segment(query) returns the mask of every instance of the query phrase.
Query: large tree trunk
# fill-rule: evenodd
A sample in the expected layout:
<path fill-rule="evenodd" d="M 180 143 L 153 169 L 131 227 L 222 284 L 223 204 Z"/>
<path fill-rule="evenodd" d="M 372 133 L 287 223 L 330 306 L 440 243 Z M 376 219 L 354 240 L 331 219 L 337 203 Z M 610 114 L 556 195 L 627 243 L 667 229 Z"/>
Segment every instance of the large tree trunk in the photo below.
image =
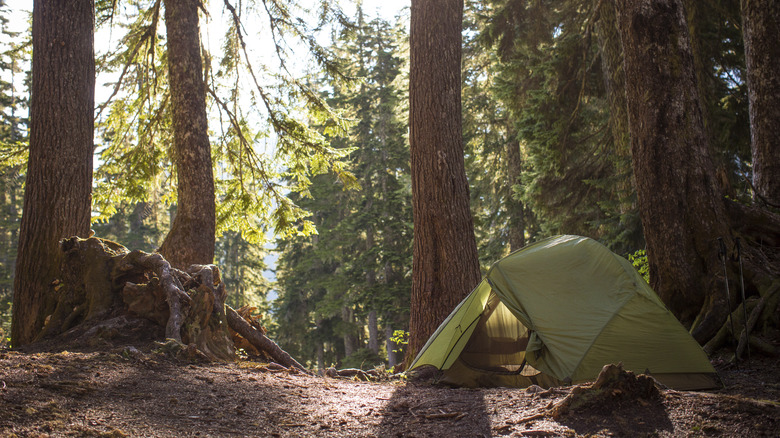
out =
<path fill-rule="evenodd" d="M 172 266 L 183 269 L 193 264 L 209 264 L 213 262 L 215 239 L 215 203 L 214 186 L 205 102 L 205 89 L 200 48 L 198 16 L 198 8 L 201 2 L 196 0 L 165 0 L 165 19 L 167 34 L 168 65 L 172 106 L 174 138 L 173 152 L 178 180 L 178 196 L 176 213 L 170 230 L 159 250 Z"/>
<path fill-rule="evenodd" d="M 369 334 L 368 347 L 373 353 L 378 355 L 379 351 L 379 336 L 378 319 L 376 310 L 371 310 L 368 315 L 368 332 Z"/>
<path fill-rule="evenodd" d="M 600 8 L 596 27 L 604 84 L 609 105 L 609 124 L 612 140 L 612 162 L 615 174 L 619 181 L 615 185 L 622 223 L 628 218 L 634 217 L 638 209 L 635 194 L 635 180 L 631 168 L 631 145 L 629 133 L 624 69 L 623 60 L 623 51 L 617 21 L 615 6 L 613 2 L 603 2 Z M 642 241 L 640 236 L 631 237 L 631 241 Z M 637 232 L 642 233 L 640 228 Z M 635 229 L 640 227 L 631 227 Z"/>
<path fill-rule="evenodd" d="M 463 145 L 461 129 L 460 75 L 461 69 L 461 34 L 463 7 L 463 0 L 413 0 L 411 6 L 410 51 L 410 136 L 414 229 L 413 270 L 410 327 L 410 339 L 407 358 L 410 362 L 432 333 L 460 301 L 481 280 L 472 220 L 469 208 L 469 192 L 464 169 Z"/>
<path fill-rule="evenodd" d="M 610 113 L 609 126 L 614 144 L 615 154 L 621 159 L 626 158 L 630 159 L 630 141 L 628 123 L 625 83 L 625 74 L 623 62 L 623 53 L 617 21 L 615 6 L 613 2 L 604 2 L 599 9 L 599 16 L 596 27 L 601 64 Z"/>
<path fill-rule="evenodd" d="M 12 340 L 15 347 L 31 342 L 56 304 L 49 289 L 51 283 L 58 275 L 62 255 L 57 242 L 62 238 L 74 235 L 87 236 L 90 224 L 94 115 L 94 97 L 95 77 L 93 43 L 94 2 L 90 0 L 56 1 L 36 0 L 33 5 L 33 34 L 32 93 L 30 109 L 30 151 L 14 284 Z"/>
<path fill-rule="evenodd" d="M 722 288 L 722 273 L 717 250 L 717 237 L 723 237 L 731 244 L 730 230 L 722 197 L 716 186 L 708 139 L 705 135 L 689 39 L 681 0 L 617 0 L 618 20 L 624 52 L 629 120 L 634 171 L 636 178 L 640 212 L 646 239 L 651 284 L 670 309 L 689 328 L 700 313 L 702 317 L 692 333 L 701 342 L 714 335 L 728 312 Z"/>
<path fill-rule="evenodd" d="M 780 35 L 780 3 L 776 0 L 741 0 L 743 32 L 746 62 L 753 165 L 753 183 L 757 195 L 776 205 L 780 204 L 780 44 L 778 39 Z"/>
<path fill-rule="evenodd" d="M 507 210 L 509 214 L 508 230 L 510 251 L 515 251 L 525 247 L 525 206 L 514 191 L 514 186 L 522 184 L 521 178 L 522 174 L 523 160 L 519 142 L 513 129 L 509 129 L 507 142 L 505 147 L 506 151 L 507 174 L 509 178 L 508 184 L 512 187 L 509 198 L 505 200 Z"/>
<path fill-rule="evenodd" d="M 354 310 L 346 306 L 342 308 L 342 320 L 344 324 L 343 340 L 345 352 L 345 357 L 349 357 L 357 351 L 358 347 L 358 340 L 355 333 L 354 322 Z"/>

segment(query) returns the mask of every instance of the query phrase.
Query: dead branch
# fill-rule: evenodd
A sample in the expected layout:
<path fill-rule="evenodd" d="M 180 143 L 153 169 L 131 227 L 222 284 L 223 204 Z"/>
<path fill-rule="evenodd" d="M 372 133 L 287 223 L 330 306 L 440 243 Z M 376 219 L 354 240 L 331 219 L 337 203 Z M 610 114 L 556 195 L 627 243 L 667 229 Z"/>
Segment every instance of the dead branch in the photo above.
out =
<path fill-rule="evenodd" d="M 258 349 L 267 353 L 277 362 L 287 367 L 293 367 L 305 373 L 309 374 L 309 372 L 285 351 L 281 349 L 278 345 L 253 327 L 230 306 L 225 305 L 225 309 L 228 323 L 230 328 L 238 333 Z"/>

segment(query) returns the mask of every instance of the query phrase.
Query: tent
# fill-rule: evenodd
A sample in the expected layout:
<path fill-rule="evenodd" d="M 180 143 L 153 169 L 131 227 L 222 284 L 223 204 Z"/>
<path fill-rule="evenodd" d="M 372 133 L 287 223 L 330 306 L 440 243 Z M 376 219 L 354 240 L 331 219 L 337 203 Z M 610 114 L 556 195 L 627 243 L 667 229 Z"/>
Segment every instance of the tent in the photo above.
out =
<path fill-rule="evenodd" d="M 564 235 L 549 238 L 516 251 L 494 264 L 480 284 L 455 308 L 422 348 L 408 371 L 430 364 L 442 371 L 442 382 L 463 386 L 500 386 L 523 387 L 535 384 L 546 387 L 593 381 L 605 364 L 622 362 L 625 370 L 649 374 L 665 385 L 677 389 L 705 389 L 723 386 L 703 350 L 667 308 L 630 263 L 594 240 L 580 236 Z"/>

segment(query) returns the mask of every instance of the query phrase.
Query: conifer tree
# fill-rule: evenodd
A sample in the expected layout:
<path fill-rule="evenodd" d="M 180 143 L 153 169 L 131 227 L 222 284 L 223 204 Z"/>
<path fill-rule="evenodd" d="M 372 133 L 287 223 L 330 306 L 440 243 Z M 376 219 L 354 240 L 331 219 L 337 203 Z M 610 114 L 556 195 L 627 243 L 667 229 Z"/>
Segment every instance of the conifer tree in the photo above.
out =
<path fill-rule="evenodd" d="M 93 45 L 94 2 L 90 0 L 67 2 L 36 0 L 33 6 L 33 26 L 32 91 L 30 107 L 30 151 L 27 169 L 23 212 L 19 235 L 18 256 L 15 267 L 12 336 L 13 345 L 19 346 L 32 342 L 53 309 L 54 301 L 49 286 L 58 275 L 62 256 L 58 243 L 61 238 L 77 235 L 87 237 L 90 225 L 93 142 L 95 69 Z"/>
<path fill-rule="evenodd" d="M 25 37 L 8 29 L 7 9 L 3 7 L 0 11 L 0 33 L 4 39 L 0 51 L 0 127 L 0 345 L 4 345 L 10 335 L 11 317 L 11 305 L 13 294 L 13 283 L 23 199 L 24 169 L 27 156 L 27 119 L 25 115 L 27 108 L 27 90 L 29 83 L 29 71 L 23 67 L 25 58 L 29 59 L 29 36 Z"/>
<path fill-rule="evenodd" d="M 618 251 L 637 249 L 642 241 L 631 185 L 631 173 L 625 134 L 616 133 L 626 113 L 611 113 L 610 100 L 622 92 L 619 84 L 613 83 L 617 71 L 609 66 L 619 65 L 620 53 L 613 53 L 617 36 L 605 19 L 610 11 L 609 2 L 522 2 L 499 0 L 488 2 L 481 17 L 480 41 L 498 57 L 494 94 L 506 107 L 510 130 L 514 132 L 524 159 L 521 183 L 516 185 L 517 192 L 539 221 L 542 235 L 564 233 L 581 234 L 600 239 Z"/>
<path fill-rule="evenodd" d="M 343 129 L 344 123 L 306 84 L 291 73 L 291 40 L 304 45 L 313 60 L 335 74 L 337 67 L 328 51 L 317 43 L 314 30 L 301 17 L 307 12 L 294 1 L 274 2 L 258 9 L 255 2 L 226 3 L 223 18 L 228 24 L 219 57 L 211 55 L 212 47 L 201 44 L 197 49 L 203 66 L 199 69 L 190 68 L 185 71 L 203 78 L 203 86 L 188 88 L 190 93 L 202 87 L 209 114 L 217 114 L 216 121 L 210 128 L 214 136 L 210 156 L 214 178 L 216 237 L 227 230 L 239 230 L 246 241 L 253 243 L 263 241 L 272 229 L 282 234 L 294 232 L 294 224 L 303 219 L 305 234 L 313 232 L 311 224 L 304 219 L 306 213 L 284 196 L 287 189 L 305 191 L 313 174 L 331 169 L 349 184 L 353 177 L 344 170 L 338 150 L 329 147 L 324 138 L 296 116 L 302 106 L 309 107 L 319 120 L 331 119 L 338 129 Z M 185 177 L 174 164 L 175 101 L 169 69 L 177 56 L 169 57 L 162 21 L 167 10 L 188 3 L 148 0 L 131 4 L 126 8 L 116 8 L 113 2 L 100 2 L 100 25 L 127 28 L 117 47 L 100 57 L 101 67 L 117 74 L 111 97 L 99 107 L 101 165 L 97 172 L 96 208 L 99 220 L 108 220 L 121 204 L 152 201 L 153 194 L 158 194 L 165 205 L 176 205 L 181 217 L 199 214 L 185 206 L 194 200 L 179 205 L 176 193 L 187 188 L 178 186 L 177 177 Z M 249 55 L 257 42 L 273 44 L 277 58 L 265 66 Z M 319 21 L 338 24 L 346 22 L 337 7 L 323 3 L 316 12 Z M 253 22 L 269 23 L 258 38 L 244 22 L 251 13 Z M 287 179 L 284 184 L 280 168 L 285 169 Z M 274 151 L 271 155 L 267 151 L 272 144 Z"/>
<path fill-rule="evenodd" d="M 715 335 L 731 311 L 720 287 L 717 239 L 723 239 L 727 246 L 735 246 L 737 237 L 744 239 L 741 251 L 744 255 L 746 288 L 753 288 L 761 295 L 767 295 L 772 278 L 778 275 L 772 255 L 762 251 L 763 241 L 769 236 L 776 236 L 780 218 L 770 212 L 746 206 L 724 197 L 719 183 L 705 126 L 691 43 L 682 0 L 657 0 L 648 5 L 636 0 L 617 1 L 618 21 L 624 53 L 633 165 L 636 176 L 640 208 L 647 244 L 650 283 L 672 312 L 687 326 L 698 341 L 704 343 Z M 752 263 L 760 259 L 766 262 Z"/>
<path fill-rule="evenodd" d="M 353 354 L 354 365 L 371 366 L 379 361 L 380 329 L 403 328 L 408 307 L 408 280 L 404 275 L 410 268 L 409 249 L 411 241 L 410 218 L 410 191 L 408 177 L 408 152 L 403 123 L 403 59 L 399 56 L 400 30 L 381 19 L 367 21 L 359 9 L 356 28 L 337 34 L 333 49 L 348 66 L 344 72 L 358 79 L 354 84 L 343 84 L 327 76 L 323 78 L 321 87 L 332 90 L 327 97 L 328 104 L 343 111 L 355 122 L 347 135 L 330 135 L 332 146 L 352 151 L 350 170 L 356 177 L 361 189 L 345 191 L 342 183 L 334 183 L 335 174 L 321 175 L 314 180 L 308 198 L 295 199 L 296 203 L 313 212 L 312 220 L 318 228 L 318 234 L 309 238 L 299 237 L 285 241 L 280 263 L 279 280 L 281 295 L 277 301 L 282 345 L 310 343 L 309 356 L 315 351 L 329 363 Z M 314 329 L 306 340 L 288 333 L 292 327 L 300 327 L 307 318 Z M 306 306 L 314 317 L 296 307 L 295 303 Z M 361 337 L 366 327 L 369 334 L 368 340 Z"/>
<path fill-rule="evenodd" d="M 206 90 L 203 78 L 203 67 L 200 46 L 199 8 L 202 3 L 198 0 L 165 0 L 165 21 L 167 32 L 167 48 L 173 135 L 173 154 L 177 172 L 177 210 L 170 229 L 159 249 L 160 253 L 176 268 L 185 269 L 194 264 L 212 264 L 214 259 L 216 224 L 214 180 L 206 108 Z"/>
<path fill-rule="evenodd" d="M 762 198 L 776 207 L 780 206 L 780 47 L 777 41 L 780 30 L 780 4 L 776 1 L 753 1 L 741 0 L 742 22 L 747 69 L 747 79 L 749 102 L 753 173 L 753 183 L 757 198 Z"/>
<path fill-rule="evenodd" d="M 413 0 L 411 4 L 410 43 L 410 113 L 409 117 L 414 228 L 412 299 L 410 311 L 410 338 L 406 359 L 409 363 L 435 330 L 453 309 L 477 284 L 481 278 L 472 217 L 469 207 L 469 189 L 465 174 L 461 105 L 461 60 L 463 9 L 463 0 L 434 1 L 430 0 Z"/>

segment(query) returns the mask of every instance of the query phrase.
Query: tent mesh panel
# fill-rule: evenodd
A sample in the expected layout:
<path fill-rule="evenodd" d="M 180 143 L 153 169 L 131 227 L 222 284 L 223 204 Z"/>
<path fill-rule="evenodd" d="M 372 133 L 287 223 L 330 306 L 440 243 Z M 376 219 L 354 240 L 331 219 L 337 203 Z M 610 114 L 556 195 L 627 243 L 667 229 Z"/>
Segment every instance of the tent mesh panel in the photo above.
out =
<path fill-rule="evenodd" d="M 518 373 L 525 376 L 533 376 L 540 373 L 525 362 L 525 353 L 528 342 L 529 331 L 509 310 L 499 299 L 495 293 L 491 292 L 484 311 L 468 343 L 460 355 L 460 359 L 470 368 L 492 372 L 503 373 Z"/>

